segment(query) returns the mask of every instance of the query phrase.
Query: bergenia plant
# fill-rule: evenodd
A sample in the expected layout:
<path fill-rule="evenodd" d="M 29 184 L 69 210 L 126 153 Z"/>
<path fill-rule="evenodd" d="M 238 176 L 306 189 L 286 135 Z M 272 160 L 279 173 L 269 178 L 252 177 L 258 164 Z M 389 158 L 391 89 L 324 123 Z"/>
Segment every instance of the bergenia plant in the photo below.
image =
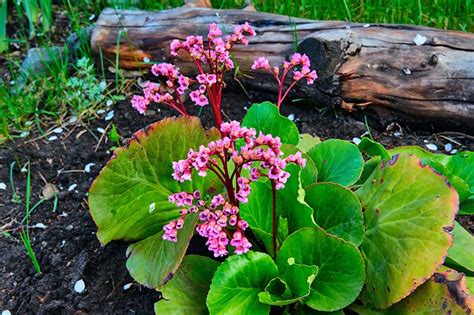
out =
<path fill-rule="evenodd" d="M 114 240 L 135 241 L 127 250 L 127 269 L 138 283 L 162 291 L 163 298 L 155 304 L 156 314 L 309 314 L 316 312 L 394 313 L 468 313 L 473 311 L 474 300 L 465 285 L 466 275 L 474 275 L 474 256 L 466 248 L 474 247 L 474 237 L 454 220 L 456 212 L 466 215 L 474 214 L 474 152 L 464 152 L 450 156 L 430 153 L 418 147 L 404 147 L 387 150 L 379 143 L 364 137 L 358 146 L 347 141 L 332 139 L 324 141 L 310 135 L 300 135 L 294 122 L 279 114 L 279 107 L 300 80 L 312 85 L 317 76 L 305 54 L 296 53 L 283 63 L 283 70 L 271 66 L 266 58 L 257 58 L 252 68 L 271 71 L 279 87 L 278 105 L 267 102 L 251 105 L 242 121 L 222 122 L 220 105 L 225 72 L 234 67 L 229 51 L 236 43 L 247 44 L 247 36 L 252 36 L 256 33 L 246 22 L 223 40 L 218 26 L 211 23 L 206 41 L 198 36 L 190 36 L 184 41 L 171 42 L 171 55 L 190 54 L 200 74 L 193 78 L 185 76 L 173 64 L 153 65 L 152 73 L 165 81 L 161 83 L 147 83 L 143 95 L 134 97 L 133 106 L 143 113 L 152 102 L 168 104 L 182 116 L 176 118 L 165 118 L 136 133 L 122 148 L 118 148 L 91 187 L 88 204 L 98 228 L 97 238 L 104 244 Z M 183 102 L 183 95 L 189 91 L 190 99 L 198 106 L 211 105 L 218 128 L 204 130 L 198 118 L 190 116 Z"/>
<path fill-rule="evenodd" d="M 281 72 L 279 67 L 270 65 L 269 60 L 265 57 L 260 57 L 255 60 L 252 66 L 253 70 L 262 69 L 266 70 L 273 75 L 278 85 L 278 97 L 277 106 L 279 110 L 282 103 L 288 95 L 288 94 L 297 83 L 304 78 L 309 86 L 318 78 L 316 70 L 311 70 L 311 65 L 309 57 L 306 54 L 295 53 L 291 56 L 289 61 L 283 61 L 282 70 Z M 292 75 L 290 84 L 285 90 L 284 86 L 289 74 Z"/>
<path fill-rule="evenodd" d="M 198 74 L 194 80 L 180 73 L 179 68 L 169 63 L 156 64 L 152 66 L 151 71 L 156 77 L 165 81 L 166 85 L 147 82 L 144 89 L 144 95 L 137 95 L 133 97 L 132 106 L 141 113 L 145 112 L 151 102 L 162 103 L 171 107 L 182 115 L 189 115 L 183 103 L 183 96 L 191 85 L 197 85 L 196 89 L 190 92 L 189 96 L 196 106 L 205 106 L 210 104 L 216 123 L 216 127 L 220 128 L 222 121 L 221 106 L 222 90 L 225 85 L 224 78 L 227 71 L 234 69 L 234 63 L 231 58 L 231 49 L 238 44 L 248 45 L 248 37 L 255 36 L 255 31 L 246 21 L 244 24 L 236 26 L 233 33 L 222 38 L 222 30 L 214 23 L 210 24 L 206 43 L 201 36 L 188 36 L 185 41 L 173 40 L 170 45 L 170 52 L 171 56 L 177 56 L 182 52 L 190 56 L 195 64 Z"/>

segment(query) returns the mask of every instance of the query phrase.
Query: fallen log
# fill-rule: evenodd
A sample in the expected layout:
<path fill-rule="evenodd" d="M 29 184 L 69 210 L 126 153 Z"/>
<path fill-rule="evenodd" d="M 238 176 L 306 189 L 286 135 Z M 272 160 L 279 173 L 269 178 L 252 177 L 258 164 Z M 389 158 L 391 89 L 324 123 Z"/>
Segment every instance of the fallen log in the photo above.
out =
<path fill-rule="evenodd" d="M 188 7 L 156 12 L 117 10 L 107 9 L 102 12 L 94 28 L 91 40 L 93 51 L 115 62 L 118 50 L 120 67 L 128 69 L 143 69 L 148 67 L 144 60 L 176 62 L 184 72 L 193 71 L 188 58 L 183 54 L 177 58 L 169 55 L 169 42 L 175 38 L 182 39 L 191 34 L 206 35 L 208 23 L 216 22 L 225 31 L 232 31 L 233 26 L 247 21 L 255 28 L 257 35 L 247 47 L 238 46 L 233 50 L 240 67 L 252 79 L 243 79 L 243 83 L 250 88 L 273 92 L 276 88 L 269 74 L 252 72 L 249 67 L 257 56 L 267 56 L 275 66 L 293 52 L 296 42 L 298 51 L 308 54 L 320 77 L 313 86 L 299 85 L 291 97 L 310 98 L 321 105 L 327 105 L 374 114 L 383 123 L 398 121 L 426 128 L 447 129 L 474 133 L 474 34 L 409 25 L 363 24 L 329 21 L 315 21 L 257 12 L 238 10 L 218 10 Z M 119 48 L 116 42 L 121 31 Z"/>

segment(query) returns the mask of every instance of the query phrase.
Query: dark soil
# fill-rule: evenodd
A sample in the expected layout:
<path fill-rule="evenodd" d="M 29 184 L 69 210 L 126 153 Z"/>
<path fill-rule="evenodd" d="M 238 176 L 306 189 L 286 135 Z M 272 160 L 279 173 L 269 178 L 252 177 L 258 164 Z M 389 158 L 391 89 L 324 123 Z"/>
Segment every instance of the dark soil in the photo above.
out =
<path fill-rule="evenodd" d="M 117 314 L 128 313 L 153 314 L 153 303 L 159 299 L 159 293 L 135 284 L 125 290 L 125 285 L 133 282 L 125 267 L 127 243 L 114 242 L 102 248 L 95 236 L 96 229 L 88 211 L 86 194 L 91 183 L 110 156 L 112 143 L 108 142 L 105 136 L 97 147 L 101 135 L 97 130 L 98 126 L 105 129 L 110 122 L 101 117 L 88 123 L 78 123 L 64 127 L 63 133 L 57 135 L 59 140 L 48 141 L 44 138 L 20 140 L 10 143 L 0 151 L 0 181 L 7 185 L 7 190 L 0 190 L 0 225 L 3 231 L 8 231 L 12 236 L 0 235 L 0 310 L 9 310 L 14 314 L 47 314 L 70 313 Z M 350 140 L 367 132 L 367 126 L 347 114 L 337 113 L 330 108 L 323 114 L 315 108 L 299 104 L 287 104 L 282 110 L 285 115 L 294 114 L 296 122 L 301 131 L 319 136 L 323 139 L 338 138 Z M 453 132 L 438 134 L 415 131 L 392 124 L 390 131 L 371 130 L 372 136 L 389 148 L 402 145 L 417 145 L 436 144 L 441 152 L 449 141 L 455 150 L 474 149 L 473 138 Z M 30 220 L 30 233 L 33 247 L 43 272 L 37 275 L 18 235 L 21 221 L 25 213 L 25 197 L 26 173 L 19 171 L 29 159 L 31 163 L 32 205 L 39 200 L 46 180 L 59 188 L 57 212 L 52 212 L 53 200 L 46 201 L 34 211 Z M 122 137 L 128 138 L 136 131 L 157 120 L 175 114 L 167 109 L 155 110 L 143 116 L 131 109 L 128 101 L 115 105 L 113 121 Z M 249 107 L 253 101 L 259 101 L 259 97 L 251 96 L 252 102 L 244 93 L 232 92 L 223 100 L 225 117 L 229 119 L 241 119 L 244 113 L 243 106 Z M 9 182 L 9 167 L 12 161 L 17 162 L 13 172 L 13 179 L 18 193 L 21 197 L 21 203 L 11 202 L 12 194 Z M 78 279 L 83 279 L 87 289 L 81 294 L 74 292 L 74 285 Z M 213 123 L 208 107 L 203 113 L 203 121 L 208 127 Z M 473 231 L 473 217 L 462 220 L 464 225 Z M 89 173 L 83 170 L 87 163 L 96 163 Z M 78 184 L 74 190 L 67 191 L 72 184 Z M 45 228 L 33 227 L 39 223 L 45 224 Z"/>

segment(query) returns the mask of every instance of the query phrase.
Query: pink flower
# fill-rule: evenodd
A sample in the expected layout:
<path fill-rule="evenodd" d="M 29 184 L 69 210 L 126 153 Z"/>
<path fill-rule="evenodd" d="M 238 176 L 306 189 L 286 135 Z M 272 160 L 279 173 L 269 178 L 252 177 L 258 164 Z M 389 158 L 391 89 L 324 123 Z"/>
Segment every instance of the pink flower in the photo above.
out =
<path fill-rule="evenodd" d="M 192 91 L 189 95 L 192 101 L 198 106 L 205 106 L 209 104 L 208 98 L 205 95 L 206 87 L 203 85 L 201 85 L 198 90 Z"/>
<path fill-rule="evenodd" d="M 217 76 L 214 74 L 209 74 L 205 73 L 207 74 L 201 74 L 197 75 L 196 79 L 200 84 L 204 84 L 208 86 L 210 86 L 216 83 L 217 81 Z"/>
<path fill-rule="evenodd" d="M 254 62 L 251 68 L 254 70 L 259 69 L 270 69 L 270 66 L 269 61 L 267 58 L 263 57 L 258 57 Z"/>
<path fill-rule="evenodd" d="M 217 36 L 221 36 L 222 35 L 222 31 L 221 30 L 217 25 L 216 23 L 211 23 L 209 26 L 209 28 L 208 39 L 211 40 Z"/>
<path fill-rule="evenodd" d="M 144 114 L 146 111 L 147 107 L 149 103 L 143 96 L 135 95 L 134 94 L 132 101 L 132 107 L 136 109 L 140 114 Z"/>

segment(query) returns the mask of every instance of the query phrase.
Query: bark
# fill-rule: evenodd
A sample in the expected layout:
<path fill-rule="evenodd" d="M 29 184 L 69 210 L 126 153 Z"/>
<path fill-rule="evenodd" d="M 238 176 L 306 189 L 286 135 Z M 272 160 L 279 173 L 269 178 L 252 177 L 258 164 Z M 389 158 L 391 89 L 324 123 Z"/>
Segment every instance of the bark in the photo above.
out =
<path fill-rule="evenodd" d="M 408 25 L 361 24 L 331 21 L 313 21 L 257 12 L 238 10 L 219 10 L 185 7 L 157 12 L 133 11 L 107 9 L 102 12 L 92 34 L 92 48 L 98 55 L 99 49 L 108 60 L 115 61 L 118 50 L 120 66 L 127 69 L 145 69 L 149 66 L 142 62 L 147 58 L 154 62 L 176 62 L 186 74 L 193 69 L 188 57 L 182 54 L 177 58 L 169 55 L 169 44 L 172 39 L 184 39 L 189 34 L 207 35 L 207 26 L 214 21 L 226 32 L 232 31 L 234 25 L 247 21 L 257 30 L 257 36 L 251 39 L 248 46 L 236 46 L 233 52 L 244 75 L 242 81 L 246 87 L 269 92 L 276 91 L 276 86 L 269 75 L 262 72 L 252 72 L 249 67 L 257 56 L 267 56 L 272 64 L 278 65 L 295 50 L 306 53 L 319 74 L 319 79 L 310 87 L 300 82 L 290 97 L 309 98 L 321 105 L 327 105 L 374 115 L 384 124 L 393 121 L 417 125 L 426 128 L 458 130 L 474 134 L 474 34 Z M 415 44 L 415 37 L 426 39 L 422 45 Z M 117 35 L 122 31 L 120 44 L 117 49 Z"/>

